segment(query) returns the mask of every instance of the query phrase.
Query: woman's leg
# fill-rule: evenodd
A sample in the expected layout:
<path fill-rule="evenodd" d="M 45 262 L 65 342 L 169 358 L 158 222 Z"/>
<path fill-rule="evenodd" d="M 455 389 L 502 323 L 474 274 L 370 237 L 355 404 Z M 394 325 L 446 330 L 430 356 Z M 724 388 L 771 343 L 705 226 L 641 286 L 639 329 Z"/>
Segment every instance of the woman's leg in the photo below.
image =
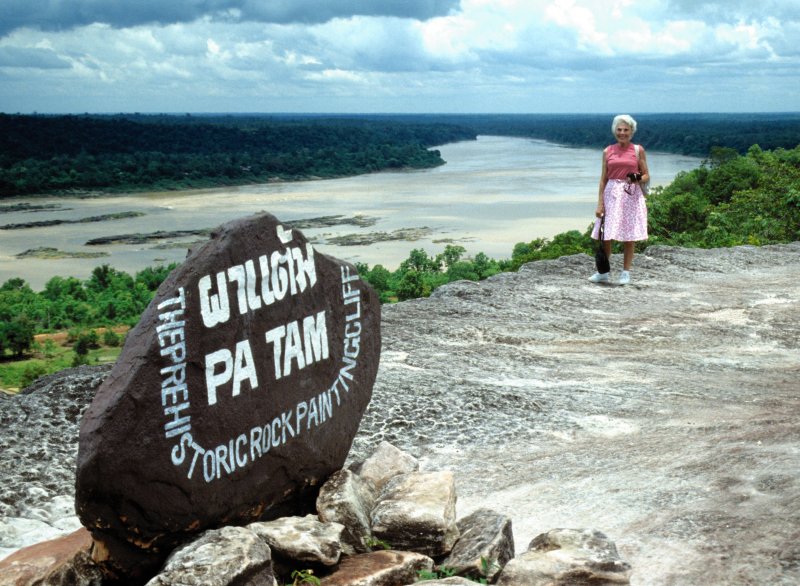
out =
<path fill-rule="evenodd" d="M 633 261 L 634 253 L 635 241 L 624 241 L 623 244 L 623 252 L 624 256 L 623 261 L 623 267 L 626 271 L 630 270 Z"/>

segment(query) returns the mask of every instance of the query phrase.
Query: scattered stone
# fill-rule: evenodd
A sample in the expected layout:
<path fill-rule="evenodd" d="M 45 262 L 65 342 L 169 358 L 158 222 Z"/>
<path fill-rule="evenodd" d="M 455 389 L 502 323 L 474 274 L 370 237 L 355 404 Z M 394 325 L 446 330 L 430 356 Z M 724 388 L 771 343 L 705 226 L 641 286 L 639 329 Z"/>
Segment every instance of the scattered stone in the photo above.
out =
<path fill-rule="evenodd" d="M 322 579 L 322 586 L 394 586 L 398 584 L 411 584 L 417 582 L 419 571 L 431 571 L 433 567 L 433 559 L 420 554 L 404 551 L 377 551 L 344 558 L 334 573 Z"/>
<path fill-rule="evenodd" d="M 354 225 L 360 227 L 368 227 L 374 225 L 380 218 L 367 216 L 358 214 L 349 218 L 341 215 L 326 216 L 320 217 L 288 221 L 285 223 L 290 227 L 301 230 L 336 226 L 341 225 Z"/>
<path fill-rule="evenodd" d="M 406 452 L 399 449 L 388 442 L 382 441 L 374 452 L 355 469 L 361 478 L 371 482 L 378 491 L 382 490 L 388 481 L 398 475 L 413 472 L 419 470 L 419 464 L 418 460 Z"/>
<path fill-rule="evenodd" d="M 283 517 L 272 521 L 252 523 L 246 527 L 260 537 L 269 545 L 274 554 L 288 560 L 316 565 L 332 566 L 338 563 L 341 553 L 341 543 L 344 526 L 338 523 L 322 522 L 314 515 L 307 515 L 303 517 Z"/>
<path fill-rule="evenodd" d="M 391 232 L 373 232 L 365 234 L 356 233 L 317 239 L 319 242 L 331 245 L 346 246 L 368 245 L 380 242 L 397 241 L 416 241 L 431 235 L 433 230 L 427 227 L 421 227 L 417 228 L 403 228 L 395 230 Z"/>
<path fill-rule="evenodd" d="M 389 544 L 393 549 L 415 551 L 433 557 L 437 557 L 449 553 L 459 536 L 455 511 L 456 495 L 454 479 L 452 472 L 414 472 L 397 476 L 387 484 L 378 499 L 372 514 L 372 532 L 376 537 Z"/>
<path fill-rule="evenodd" d="M 206 240 L 215 229 L 209 228 L 200 228 L 188 230 L 161 230 L 149 233 L 143 233 L 125 234 L 94 238 L 85 243 L 90 246 L 97 245 L 126 244 L 141 245 L 159 241 L 170 240 L 192 237 L 202 237 Z M 311 218 L 284 222 L 285 226 L 298 230 L 315 228 L 330 227 L 340 225 L 353 225 L 361 227 L 367 227 L 375 224 L 379 218 L 358 215 L 348 218 L 340 215 Z M 204 241 L 184 242 L 172 242 L 160 244 L 153 248 L 160 249 L 194 246 Z"/>
<path fill-rule="evenodd" d="M 345 527 L 343 538 L 343 552 L 349 555 L 356 553 L 365 553 L 371 550 L 369 546 L 372 537 L 370 515 L 374 505 L 376 496 L 371 485 L 350 470 L 343 469 L 334 473 L 321 488 L 316 502 L 317 512 L 321 521 L 340 523 Z"/>
<path fill-rule="evenodd" d="M 21 203 L 4 205 L 0 205 L 0 213 L 25 212 L 35 212 L 58 211 L 65 211 L 73 208 L 64 208 L 61 204 L 35 204 L 24 202 Z"/>
<path fill-rule="evenodd" d="M 162 560 L 176 546 L 204 530 L 226 524 L 235 525 L 312 512 L 319 486 L 334 472 L 342 468 L 370 397 L 380 358 L 380 306 L 376 295 L 351 265 L 315 252 L 300 231 L 287 229 L 272 215 L 262 214 L 224 225 L 167 278 L 135 328 L 128 333 L 123 351 L 82 420 L 77 471 L 76 511 L 99 545 L 96 557 L 111 574 L 141 573 Z"/>
<path fill-rule="evenodd" d="M 16 258 L 58 259 L 75 258 L 98 258 L 110 256 L 108 252 L 74 252 L 62 251 L 53 247 L 38 247 L 33 249 L 29 249 L 15 255 Z"/>
<path fill-rule="evenodd" d="M 207 237 L 211 235 L 213 231 L 212 229 L 193 229 L 189 230 L 158 231 L 149 233 L 139 233 L 118 235 L 94 238 L 87 241 L 86 245 L 90 246 L 99 245 L 124 244 L 142 245 L 157 241 L 190 237 Z"/>
<path fill-rule="evenodd" d="M 478 579 L 485 578 L 492 584 L 502 569 L 515 555 L 515 549 L 511 518 L 488 509 L 479 509 L 459 520 L 457 524 L 460 536 L 449 556 L 441 562 L 440 566 L 454 570 L 457 575 Z"/>
<path fill-rule="evenodd" d="M 538 536 L 531 541 L 528 551 L 510 561 L 502 571 L 497 582 L 498 586 L 518 586 L 522 584 L 533 586 L 567 586 L 577 584 L 595 584 L 600 585 L 629 584 L 631 570 L 631 566 L 619 557 L 615 544 L 604 534 L 596 530 L 556 529 Z"/>
<path fill-rule="evenodd" d="M 71 220 L 59 219 L 46 220 L 22 223 L 13 223 L 0 226 L 0 229 L 9 230 L 46 227 L 67 224 L 74 224 L 100 222 L 115 220 L 127 219 L 144 216 L 144 212 L 128 211 L 108 214 Z"/>
<path fill-rule="evenodd" d="M 224 527 L 220 529 L 207 531 L 194 541 L 175 550 L 168 558 L 161 572 L 147 582 L 147 586 L 278 586 L 272 571 L 272 562 L 270 549 L 257 535 L 248 529 L 240 527 Z"/>

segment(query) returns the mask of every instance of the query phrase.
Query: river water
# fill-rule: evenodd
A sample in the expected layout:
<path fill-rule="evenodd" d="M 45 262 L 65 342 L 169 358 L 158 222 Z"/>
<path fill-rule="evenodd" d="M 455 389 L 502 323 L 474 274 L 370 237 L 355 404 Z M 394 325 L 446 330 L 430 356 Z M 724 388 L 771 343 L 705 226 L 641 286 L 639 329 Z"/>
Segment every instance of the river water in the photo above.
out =
<path fill-rule="evenodd" d="M 348 224 L 304 229 L 304 234 L 315 241 L 317 250 L 346 260 L 382 264 L 393 271 L 413 248 L 422 248 L 432 255 L 441 252 L 448 243 L 461 244 L 470 256 L 482 252 L 496 259 L 509 258 L 516 243 L 572 230 L 585 230 L 593 219 L 601 157 L 596 149 L 571 148 L 531 139 L 483 136 L 477 140 L 450 144 L 439 147 L 446 164 L 438 168 L 416 171 L 386 172 L 339 179 L 273 183 L 190 191 L 142 193 L 85 198 L 69 197 L 15 198 L 0 201 L 0 226 L 54 220 L 72 220 L 123 212 L 137 212 L 144 215 L 132 218 L 21 229 L 0 229 L 0 284 L 13 277 L 22 277 L 37 291 L 54 275 L 87 278 L 94 267 L 104 264 L 132 273 L 146 267 L 185 259 L 187 246 L 198 237 L 172 238 L 154 243 L 86 246 L 89 239 L 126 234 L 213 228 L 225 222 L 264 210 L 286 221 L 337 215 L 346 219 L 359 215 L 367 217 L 372 225 L 360 226 Z M 678 172 L 697 168 L 701 159 L 671 154 L 648 152 L 653 185 L 668 185 Z M 415 231 L 410 238 L 355 245 L 333 244 L 331 238 L 350 235 L 368 236 L 378 233 L 390 234 L 407 228 Z M 18 254 L 43 246 L 69 253 L 106 253 L 102 258 L 17 258 Z M 41 212 L 8 211 L 8 204 L 57 205 Z"/>

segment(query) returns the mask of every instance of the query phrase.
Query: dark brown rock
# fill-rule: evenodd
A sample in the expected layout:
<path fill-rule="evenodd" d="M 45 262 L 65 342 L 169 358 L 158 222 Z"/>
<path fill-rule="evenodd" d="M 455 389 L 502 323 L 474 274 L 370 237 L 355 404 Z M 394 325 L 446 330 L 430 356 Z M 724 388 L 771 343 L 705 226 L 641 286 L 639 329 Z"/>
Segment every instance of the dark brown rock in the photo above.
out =
<path fill-rule="evenodd" d="M 77 475 L 76 508 L 83 524 L 92 532 L 105 567 L 117 573 L 144 572 L 184 540 L 208 528 L 303 513 L 312 508 L 318 485 L 343 465 L 369 400 L 380 357 L 380 307 L 376 296 L 351 265 L 315 252 L 300 231 L 285 229 L 273 216 L 263 214 L 224 225 L 169 276 L 129 337 L 117 364 L 100 389 L 81 424 Z"/>

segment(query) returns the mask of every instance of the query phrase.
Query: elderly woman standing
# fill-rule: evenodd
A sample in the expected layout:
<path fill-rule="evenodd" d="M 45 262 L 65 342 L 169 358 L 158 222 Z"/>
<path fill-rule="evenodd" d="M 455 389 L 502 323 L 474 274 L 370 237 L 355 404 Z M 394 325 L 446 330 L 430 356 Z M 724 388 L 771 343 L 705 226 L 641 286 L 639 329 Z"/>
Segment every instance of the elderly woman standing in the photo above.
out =
<path fill-rule="evenodd" d="M 630 272 L 633 260 L 635 241 L 647 240 L 647 210 L 644 194 L 640 184 L 650 180 L 645 151 L 642 147 L 631 142 L 637 127 L 636 121 L 630 115 L 618 115 L 613 120 L 612 131 L 618 143 L 605 147 L 603 154 L 598 203 L 595 214 L 597 218 L 591 237 L 599 240 L 600 218 L 604 218 L 604 248 L 610 259 L 612 240 L 623 242 L 623 269 L 619 278 L 619 285 L 630 284 Z M 609 273 L 596 273 L 588 279 L 593 282 L 607 282 L 611 279 Z"/>

